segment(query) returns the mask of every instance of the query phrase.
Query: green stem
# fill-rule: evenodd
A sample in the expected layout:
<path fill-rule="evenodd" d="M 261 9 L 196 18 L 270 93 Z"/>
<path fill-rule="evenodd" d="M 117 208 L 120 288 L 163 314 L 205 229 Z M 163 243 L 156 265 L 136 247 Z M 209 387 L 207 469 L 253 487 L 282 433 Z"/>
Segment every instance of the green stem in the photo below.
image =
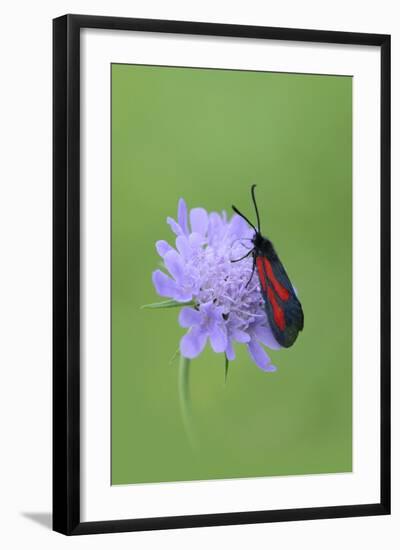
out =
<path fill-rule="evenodd" d="M 190 395 L 189 373 L 190 371 L 190 359 L 181 356 L 179 367 L 179 378 L 178 382 L 181 411 L 185 431 L 192 450 L 196 450 L 196 442 L 193 429 L 192 412 L 191 408 Z"/>

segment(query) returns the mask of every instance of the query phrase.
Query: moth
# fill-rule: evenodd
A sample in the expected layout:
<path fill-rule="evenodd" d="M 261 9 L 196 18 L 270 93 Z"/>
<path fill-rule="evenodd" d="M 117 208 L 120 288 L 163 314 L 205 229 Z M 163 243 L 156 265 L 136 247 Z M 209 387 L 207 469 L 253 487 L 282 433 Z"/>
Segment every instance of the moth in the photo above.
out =
<path fill-rule="evenodd" d="M 304 316 L 302 306 L 283 265 L 279 258 L 271 241 L 261 234 L 259 213 L 255 197 L 255 185 L 251 185 L 251 193 L 257 220 L 257 229 L 235 206 L 231 205 L 234 212 L 243 218 L 254 230 L 254 235 L 252 239 L 253 248 L 244 256 L 232 261 L 237 262 L 253 255 L 253 264 L 251 276 L 246 286 L 250 283 L 256 268 L 260 284 L 260 288 L 267 317 L 275 338 L 281 346 L 287 348 L 293 345 L 297 338 L 299 332 L 303 330 L 304 324 Z"/>

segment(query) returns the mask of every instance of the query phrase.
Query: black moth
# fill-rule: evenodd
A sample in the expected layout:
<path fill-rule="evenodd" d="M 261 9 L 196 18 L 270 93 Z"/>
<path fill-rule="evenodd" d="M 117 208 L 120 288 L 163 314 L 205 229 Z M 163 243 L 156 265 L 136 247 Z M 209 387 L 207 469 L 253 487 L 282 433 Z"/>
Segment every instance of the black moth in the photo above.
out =
<path fill-rule="evenodd" d="M 247 222 L 256 231 L 252 240 L 254 247 L 243 257 L 233 261 L 240 261 L 252 254 L 253 258 L 253 268 L 249 283 L 254 275 L 255 267 L 257 270 L 263 299 L 268 320 L 275 338 L 280 345 L 286 348 L 292 346 L 298 335 L 299 331 L 303 330 L 304 322 L 303 310 L 288 276 L 270 240 L 262 236 L 260 228 L 260 222 L 258 209 L 255 197 L 255 185 L 251 185 L 251 193 L 257 219 L 257 228 L 233 205 L 233 210 Z"/>

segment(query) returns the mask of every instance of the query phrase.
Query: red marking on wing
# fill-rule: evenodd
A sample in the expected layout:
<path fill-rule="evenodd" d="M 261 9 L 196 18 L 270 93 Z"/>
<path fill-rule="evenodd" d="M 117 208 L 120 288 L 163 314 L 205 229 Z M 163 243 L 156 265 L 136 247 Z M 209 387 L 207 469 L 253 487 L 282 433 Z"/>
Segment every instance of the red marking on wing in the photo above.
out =
<path fill-rule="evenodd" d="M 284 331 L 286 327 L 284 312 L 278 303 L 275 295 L 274 290 L 282 300 L 286 301 L 289 297 L 289 293 L 276 279 L 272 271 L 271 265 L 266 259 L 259 255 L 256 259 L 256 263 L 258 271 L 260 282 L 263 290 L 271 304 L 275 323 L 281 331 Z M 273 288 L 267 284 L 267 276 L 273 287 Z M 268 274 L 271 273 L 272 277 Z"/>
<path fill-rule="evenodd" d="M 275 297 L 274 292 L 270 286 L 269 286 L 267 290 L 267 295 L 270 302 L 272 306 L 274 319 L 276 324 L 281 331 L 285 331 L 286 325 L 285 318 L 283 309 L 279 305 Z"/>
<path fill-rule="evenodd" d="M 263 257 L 261 256 L 257 256 L 256 261 L 257 268 L 260 281 L 262 288 L 265 293 L 267 292 L 267 286 L 266 275 L 263 266 Z"/>
<path fill-rule="evenodd" d="M 286 301 L 289 299 L 290 295 L 289 291 L 277 280 L 275 276 L 270 263 L 267 258 L 263 257 L 265 272 L 274 289 L 276 293 L 282 301 Z"/>

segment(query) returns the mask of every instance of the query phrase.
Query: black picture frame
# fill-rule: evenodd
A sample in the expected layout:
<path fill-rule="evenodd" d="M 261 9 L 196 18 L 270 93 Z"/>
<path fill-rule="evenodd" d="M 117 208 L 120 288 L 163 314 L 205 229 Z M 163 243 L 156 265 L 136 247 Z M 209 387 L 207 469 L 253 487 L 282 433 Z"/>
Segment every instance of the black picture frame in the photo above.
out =
<path fill-rule="evenodd" d="M 390 514 L 390 35 L 340 32 L 207 23 L 78 15 L 66 15 L 53 20 L 53 355 L 53 530 L 68 535 L 241 524 Z M 380 501 L 370 504 L 213 514 L 90 522 L 81 522 L 80 517 L 80 31 L 85 28 L 110 29 L 215 36 L 371 46 L 379 46 L 381 53 L 381 190 L 381 395 L 381 439 L 380 443 L 381 491 Z"/>

